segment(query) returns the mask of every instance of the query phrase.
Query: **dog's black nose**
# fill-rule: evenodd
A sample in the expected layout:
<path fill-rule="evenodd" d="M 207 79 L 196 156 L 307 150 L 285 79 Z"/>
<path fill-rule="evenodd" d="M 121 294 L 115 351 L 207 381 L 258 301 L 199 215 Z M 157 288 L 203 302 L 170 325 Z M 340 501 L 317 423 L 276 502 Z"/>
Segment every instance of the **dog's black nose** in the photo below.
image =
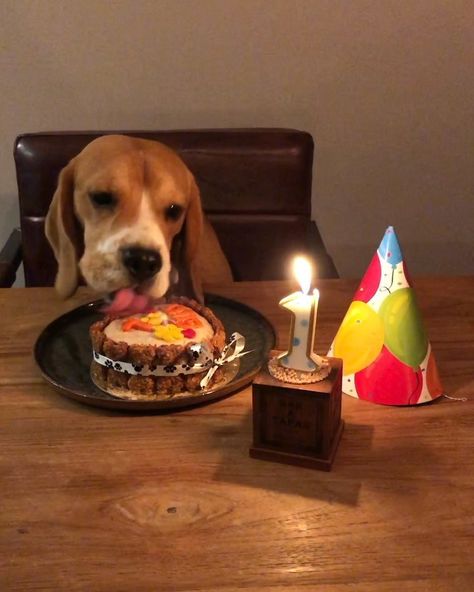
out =
<path fill-rule="evenodd" d="M 162 259 L 160 253 L 154 250 L 137 247 L 127 247 L 122 250 L 122 259 L 123 263 L 133 278 L 139 281 L 144 281 L 153 277 L 162 267 Z"/>

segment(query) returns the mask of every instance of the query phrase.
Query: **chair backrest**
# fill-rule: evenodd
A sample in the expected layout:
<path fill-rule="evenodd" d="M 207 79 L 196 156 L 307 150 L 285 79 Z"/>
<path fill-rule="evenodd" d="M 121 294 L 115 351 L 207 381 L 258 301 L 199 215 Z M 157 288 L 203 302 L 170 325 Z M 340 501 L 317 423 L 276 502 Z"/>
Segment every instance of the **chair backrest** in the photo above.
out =
<path fill-rule="evenodd" d="M 313 247 L 310 217 L 313 151 L 313 139 L 308 133 L 282 129 L 223 129 L 217 130 L 138 131 L 114 132 L 63 132 L 24 134 L 17 138 L 14 149 L 19 195 L 25 282 L 26 286 L 48 286 L 54 283 L 56 264 L 44 234 L 44 222 L 56 185 L 60 170 L 93 139 L 104 134 L 119 133 L 160 141 L 177 151 L 195 176 L 200 189 L 204 209 L 215 229 L 237 280 L 282 279 L 286 274 L 285 267 L 289 256 L 296 252 L 309 252 Z"/>

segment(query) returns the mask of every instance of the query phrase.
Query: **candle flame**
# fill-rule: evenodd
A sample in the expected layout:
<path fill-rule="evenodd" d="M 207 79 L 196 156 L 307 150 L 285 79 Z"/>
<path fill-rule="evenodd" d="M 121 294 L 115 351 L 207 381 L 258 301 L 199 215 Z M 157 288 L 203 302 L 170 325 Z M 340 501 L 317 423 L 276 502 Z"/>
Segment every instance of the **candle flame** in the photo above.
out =
<path fill-rule="evenodd" d="M 310 262 L 304 257 L 299 256 L 294 259 L 293 268 L 294 274 L 297 280 L 301 287 L 301 289 L 304 294 L 308 294 L 310 289 L 312 273 L 311 266 Z"/>

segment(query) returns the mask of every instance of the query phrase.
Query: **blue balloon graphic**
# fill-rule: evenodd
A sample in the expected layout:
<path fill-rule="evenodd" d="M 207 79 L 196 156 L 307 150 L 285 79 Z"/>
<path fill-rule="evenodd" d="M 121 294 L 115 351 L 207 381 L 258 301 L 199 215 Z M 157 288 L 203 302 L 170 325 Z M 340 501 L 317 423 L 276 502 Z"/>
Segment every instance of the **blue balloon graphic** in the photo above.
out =
<path fill-rule="evenodd" d="M 392 226 L 389 226 L 386 231 L 384 236 L 378 248 L 378 252 L 383 259 L 394 267 L 402 261 L 402 255 L 398 239 Z"/>

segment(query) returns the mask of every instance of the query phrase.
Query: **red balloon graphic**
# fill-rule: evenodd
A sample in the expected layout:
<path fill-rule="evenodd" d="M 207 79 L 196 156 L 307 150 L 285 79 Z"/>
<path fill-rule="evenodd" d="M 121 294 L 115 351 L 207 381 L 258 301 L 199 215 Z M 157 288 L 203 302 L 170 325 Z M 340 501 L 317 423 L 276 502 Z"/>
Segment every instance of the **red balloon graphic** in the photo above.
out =
<path fill-rule="evenodd" d="M 426 373 L 426 379 L 428 390 L 432 399 L 435 399 L 443 394 L 443 387 L 442 387 L 435 359 L 431 351 L 428 361 Z"/>
<path fill-rule="evenodd" d="M 376 251 L 372 259 L 360 284 L 355 294 L 353 299 L 367 303 L 372 298 L 379 288 L 381 277 L 381 267 L 379 257 Z"/>
<path fill-rule="evenodd" d="M 400 361 L 384 346 L 376 360 L 366 368 L 355 374 L 355 385 L 359 398 L 376 403 L 390 405 L 412 405 L 417 403 L 421 393 L 423 382 L 421 369 L 414 369 Z"/>

